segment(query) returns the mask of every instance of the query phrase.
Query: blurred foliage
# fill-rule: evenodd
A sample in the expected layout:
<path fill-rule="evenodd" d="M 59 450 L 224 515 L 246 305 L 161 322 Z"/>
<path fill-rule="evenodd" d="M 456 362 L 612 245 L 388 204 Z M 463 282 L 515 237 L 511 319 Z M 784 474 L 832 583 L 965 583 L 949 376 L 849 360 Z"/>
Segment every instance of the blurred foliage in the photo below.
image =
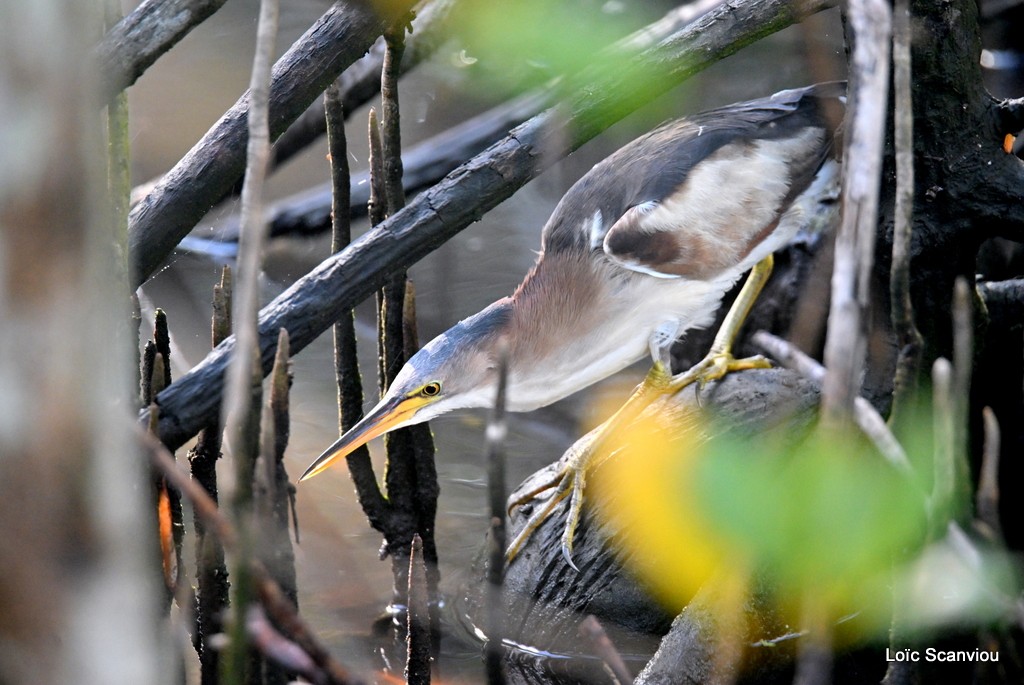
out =
<path fill-rule="evenodd" d="M 952 532 L 930 545 L 919 555 L 898 569 L 893 580 L 899 604 L 896 608 L 908 632 L 925 635 L 946 627 L 989 623 L 1005 619 L 1021 609 L 1016 604 L 1016 595 L 1020 592 L 1021 580 L 1014 571 L 1015 565 L 1005 550 L 985 547 L 980 548 L 962 538 L 962 533 Z"/>
<path fill-rule="evenodd" d="M 617 532 L 629 566 L 669 605 L 679 609 L 710 579 L 728 584 L 751 583 L 767 588 L 773 606 L 785 620 L 799 626 L 810 601 L 818 614 L 833 622 L 856 613 L 855 627 L 843 626 L 843 637 L 884 639 L 890 627 L 894 583 L 906 604 L 902 611 L 921 618 L 907 623 L 921 629 L 949 620 L 982 620 L 1007 607 L 999 587 L 1006 585 L 1005 565 L 988 558 L 952 565 L 947 540 L 928 546 L 929 519 L 943 529 L 949 513 L 928 511 L 923 485 L 903 476 L 880 457 L 859 434 L 831 435 L 818 431 L 795 444 L 792 436 L 772 435 L 738 438 L 722 426 L 695 426 L 690 422 L 669 435 L 664 426 L 637 426 L 622 443 L 621 451 L 595 471 L 593 483 L 611 527 Z M 949 568 L 971 568 L 971 572 L 949 575 Z M 951 594 L 945 586 L 952 582 L 962 589 Z M 930 421 L 918 424 L 930 431 Z"/>
<path fill-rule="evenodd" d="M 518 0 L 514 2 L 463 2 L 457 10 L 456 23 L 465 54 L 485 77 L 489 86 L 500 92 L 516 92 L 545 83 L 554 78 L 575 74 L 587 68 L 601 70 L 623 67 L 623 56 L 607 50 L 612 43 L 658 16 L 657 3 L 592 0 Z"/>

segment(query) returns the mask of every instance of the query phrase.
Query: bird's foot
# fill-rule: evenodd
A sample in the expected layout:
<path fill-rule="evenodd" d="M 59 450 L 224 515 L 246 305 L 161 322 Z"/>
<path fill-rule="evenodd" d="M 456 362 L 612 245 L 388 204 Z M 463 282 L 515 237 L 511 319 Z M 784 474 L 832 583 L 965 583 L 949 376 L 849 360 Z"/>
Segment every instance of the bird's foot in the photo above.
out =
<path fill-rule="evenodd" d="M 753 369 L 766 369 L 771 368 L 771 364 L 765 357 L 758 355 L 737 360 L 728 350 L 724 352 L 711 352 L 707 357 L 710 361 L 709 368 L 696 380 L 702 389 L 710 382 L 719 380 L 729 373 L 737 371 Z"/>
<path fill-rule="evenodd" d="M 568 564 L 578 570 L 572 559 L 574 536 L 581 516 L 588 471 L 602 461 L 597 458 L 604 438 L 617 426 L 630 421 L 657 397 L 676 392 L 696 382 L 698 389 L 735 371 L 759 368 L 771 368 L 768 360 L 760 356 L 736 359 L 729 350 L 711 351 L 703 360 L 686 372 L 672 376 L 666 364 L 656 361 L 644 381 L 626 404 L 607 422 L 579 440 L 572 448 L 564 463 L 549 480 L 509 503 L 509 515 L 516 508 L 535 501 L 544 493 L 553 491 L 529 517 L 525 524 L 506 549 L 506 560 L 510 562 L 520 553 L 528 540 L 552 515 L 563 500 L 569 497 L 569 505 L 561 540 L 562 554 Z"/>
<path fill-rule="evenodd" d="M 506 550 L 506 559 L 509 563 L 519 554 L 529 539 L 552 514 L 561 502 L 569 497 L 569 506 L 561 539 L 561 549 L 564 560 L 575 570 L 579 571 L 572 559 L 574 537 L 581 515 L 588 470 L 593 463 L 595 431 L 576 443 L 564 464 L 550 480 L 510 502 L 508 510 L 510 514 L 517 507 L 533 502 L 542 494 L 550 490 L 554 491 L 537 511 L 533 512 Z"/>
<path fill-rule="evenodd" d="M 672 392 L 676 392 L 694 383 L 698 383 L 698 391 L 703 389 L 708 383 L 719 380 L 728 374 L 737 371 L 752 369 L 764 369 L 771 368 L 770 362 L 764 357 L 760 355 L 740 359 L 736 359 L 729 350 L 721 351 L 713 350 L 700 362 L 688 370 L 675 376 L 670 383 Z"/>

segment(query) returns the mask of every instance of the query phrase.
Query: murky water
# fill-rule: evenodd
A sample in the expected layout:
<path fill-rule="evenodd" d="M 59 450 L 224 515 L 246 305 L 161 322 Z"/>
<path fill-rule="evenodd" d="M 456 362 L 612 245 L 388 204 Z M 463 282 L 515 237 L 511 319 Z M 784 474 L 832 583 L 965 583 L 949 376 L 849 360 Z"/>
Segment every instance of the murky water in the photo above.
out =
<path fill-rule="evenodd" d="M 643 130 L 685 112 L 807 83 L 800 31 L 790 30 L 719 64 L 680 89 L 650 105 L 532 183 L 411 270 L 417 288 L 420 334 L 424 342 L 459 320 L 511 291 L 534 261 L 542 224 L 566 188 L 596 161 Z M 369 670 L 382 666 L 369 633 L 373 622 L 390 598 L 390 566 L 378 560 L 379 535 L 370 530 L 355 499 L 345 468 L 336 468 L 299 487 L 298 510 L 302 539 L 297 551 L 301 611 L 340 658 L 354 667 Z M 175 163 L 247 86 L 257 3 L 252 0 L 234 0 L 159 62 L 131 90 L 132 136 L 135 183 L 150 179 Z M 456 586 L 484 537 L 486 526 L 482 414 L 444 417 L 434 422 L 442 492 L 436 529 L 446 587 Z M 531 472 L 557 458 L 573 439 L 600 419 L 592 408 L 603 393 L 623 398 L 643 369 L 635 369 L 545 410 L 511 417 L 508 480 L 511 487 Z M 174 363 L 177 376 L 202 359 L 209 347 L 210 294 L 220 266 L 205 257 L 180 254 L 144 287 L 144 300 L 168 312 L 175 346 Z M 338 434 L 330 341 L 328 334 L 295 357 L 289 471 L 294 477 Z M 453 73 L 450 50 L 402 80 L 404 142 L 414 143 L 482 109 L 487 102 L 460 90 L 470 84 L 466 74 Z M 328 238 L 310 240 L 280 239 L 270 247 L 264 280 L 265 299 L 269 300 L 328 254 Z M 269 193 L 276 198 L 328 180 L 324 142 L 299 157 L 271 179 Z M 331 4 L 325 0 L 291 0 L 282 6 L 281 53 Z M 445 682 L 479 681 L 476 646 L 446 645 Z M 365 110 L 352 116 L 348 128 L 353 168 L 365 167 Z M 365 370 L 374 370 L 372 310 L 365 306 L 357 310 Z M 838 21 L 830 16 L 822 42 L 838 40 Z M 203 224 L 237 208 L 231 204 L 215 211 Z M 372 445 L 380 474 L 380 444 Z"/>

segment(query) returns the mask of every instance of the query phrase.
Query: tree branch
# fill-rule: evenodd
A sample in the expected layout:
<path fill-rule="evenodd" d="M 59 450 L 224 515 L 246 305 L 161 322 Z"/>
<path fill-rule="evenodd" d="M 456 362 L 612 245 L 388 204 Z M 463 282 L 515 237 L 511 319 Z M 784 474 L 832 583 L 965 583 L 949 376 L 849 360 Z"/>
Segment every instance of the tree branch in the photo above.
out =
<path fill-rule="evenodd" d="M 402 156 L 404 192 L 409 196 L 432 185 L 458 166 L 507 134 L 509 130 L 552 104 L 553 83 L 549 83 L 510 100 L 409 148 Z M 279 202 L 268 210 L 271 236 L 317 234 L 329 230 L 332 192 L 329 183 L 296 194 Z M 609 51 L 626 57 L 651 47 L 719 4 L 719 0 L 700 0 L 671 10 L 658 20 L 615 43 Z M 377 40 L 369 54 L 344 72 L 339 79 L 339 88 L 346 112 L 365 103 L 379 88 L 384 40 Z M 441 0 L 432 4 L 414 21 L 414 33 L 409 37 L 401 68 L 403 72 L 411 68 L 410 53 L 423 53 L 436 47 L 447 28 L 446 19 L 455 0 Z M 324 125 L 320 114 L 314 106 L 282 135 L 274 149 L 274 164 L 278 164 L 319 135 Z M 368 170 L 355 175 L 351 183 L 351 217 L 365 216 L 369 199 Z M 238 239 L 238 217 L 230 216 L 213 230 L 216 240 Z M 189 245 L 202 252 L 206 244 L 194 239 Z M 312 113 L 316 113 L 316 123 L 309 121 Z"/>
<path fill-rule="evenodd" d="M 136 288 L 149 277 L 210 207 L 227 192 L 244 171 L 247 135 L 246 126 L 250 96 L 247 91 L 132 211 L 129 217 L 129 249 L 133 270 L 131 286 Z M 364 54 L 389 24 L 389 18 L 378 15 L 361 3 L 335 3 L 275 64 L 272 75 L 270 102 L 270 139 L 276 139 L 293 120 L 302 113 L 342 70 Z M 413 0 L 400 0 L 393 4 L 395 11 L 409 11 Z"/>
<path fill-rule="evenodd" d="M 912 478 L 913 470 L 906 452 L 876 410 L 867 399 L 859 396 L 854 399 L 853 412 L 853 419 L 862 432 L 868 437 L 885 459 L 903 475 Z M 754 342 L 785 367 L 796 371 L 806 378 L 820 384 L 825 380 L 826 372 L 824 367 L 790 343 L 764 331 L 759 331 L 752 336 Z"/>
<path fill-rule="evenodd" d="M 261 347 L 267 372 L 273 357 L 277 329 L 286 327 L 295 353 L 302 349 L 333 323 L 340 314 L 374 292 L 393 270 L 408 267 L 512 194 L 554 161 L 549 152 L 552 125 L 559 113 L 551 109 L 516 128 L 510 135 L 447 176 L 440 184 L 416 197 L 407 207 L 341 253 L 326 260 L 264 308 L 260 319 Z M 575 149 L 646 100 L 764 36 L 798 22 L 806 15 L 835 6 L 833 0 L 806 0 L 794 4 L 783 0 L 747 0 L 715 9 L 645 53 L 632 63 L 663 77 L 652 90 L 644 90 L 634 70 L 612 74 L 573 93 L 561 113 L 568 126 L 569 149 Z M 231 338 L 159 396 L 161 437 L 168 445 L 179 446 L 216 414 L 222 388 L 224 367 L 235 346 Z"/>
<path fill-rule="evenodd" d="M 543 98 L 537 94 L 528 94 L 498 106 L 411 147 L 403 155 L 403 185 L 406 195 L 410 196 L 433 185 L 461 164 L 507 135 L 510 129 L 520 124 L 543 109 Z M 311 235 L 323 232 L 330 226 L 331 196 L 330 184 L 323 184 L 283 200 L 267 209 L 271 237 L 294 234 Z M 353 174 L 350 186 L 351 201 L 350 216 L 354 218 L 366 215 L 369 198 L 369 170 Z M 218 239 L 227 240 L 237 237 L 238 216 L 232 216 L 214 230 Z"/>
<path fill-rule="evenodd" d="M 997 126 L 1005 133 L 1018 133 L 1024 129 L 1024 98 L 1017 98 L 1000 101 L 995 106 L 995 112 L 997 120 Z"/>
<path fill-rule="evenodd" d="M 223 653 L 222 668 L 228 682 L 239 685 L 253 682 L 249 640 L 245 628 L 248 606 L 254 586 L 250 569 L 255 556 L 253 512 L 254 469 L 258 454 L 260 408 L 253 397 L 261 395 L 260 374 L 253 374 L 262 360 L 255 356 L 258 344 L 259 276 L 266 230 L 263 220 L 263 191 L 270 145 L 269 107 L 271 71 L 277 36 L 279 13 L 279 0 L 261 0 L 250 85 L 251 104 L 246 121 L 248 127 L 245 182 L 242 193 L 242 226 L 237 284 L 237 305 L 232 314 L 234 338 L 238 341 L 238 354 L 233 355 L 227 370 L 226 402 L 222 416 L 231 456 L 234 476 L 222 485 L 222 492 L 238 535 L 239 545 L 235 553 L 228 558 L 232 620 L 229 627 L 229 643 Z"/>
<path fill-rule="evenodd" d="M 889 4 L 883 0 L 848 0 L 846 9 L 853 41 L 850 86 L 842 180 L 842 219 L 836 242 L 831 301 L 824 357 L 826 372 L 822 393 L 822 422 L 834 426 L 847 423 L 852 414 L 854 399 L 858 396 L 866 350 L 867 311 L 870 300 L 870 279 L 874 255 L 888 98 L 891 15 Z"/>
<path fill-rule="evenodd" d="M 900 350 L 893 380 L 893 410 L 889 419 L 895 423 L 905 403 L 913 394 L 916 386 L 922 343 L 921 336 L 915 324 L 910 287 L 910 249 L 912 242 L 914 186 L 913 110 L 912 102 L 911 23 L 909 0 L 896 0 L 894 8 L 893 29 L 893 47 L 894 135 L 896 175 L 892 261 L 890 269 L 890 304 L 893 327 Z"/>
<path fill-rule="evenodd" d="M 109 30 L 94 51 L 100 82 L 100 102 L 107 102 L 122 90 L 130 86 L 163 54 L 168 51 L 192 29 L 216 12 L 227 0 L 146 0 Z"/>
<path fill-rule="evenodd" d="M 454 7 L 459 0 L 435 0 L 417 11 L 400 65 L 400 75 L 409 72 L 438 49 L 449 38 L 451 27 L 450 18 Z M 379 91 L 385 48 L 384 39 L 378 39 L 367 54 L 342 73 L 337 83 L 345 114 L 351 113 L 374 97 Z M 322 104 L 317 102 L 296 119 L 275 144 L 272 154 L 272 168 L 279 166 L 327 132 Z"/>
<path fill-rule="evenodd" d="M 434 0 L 418 11 L 401 65 L 402 74 L 410 71 L 431 55 L 449 38 L 451 10 L 459 0 Z M 338 88 L 346 116 L 373 98 L 379 91 L 383 54 L 383 39 L 378 39 L 366 54 L 346 69 L 336 80 L 334 85 Z M 313 143 L 326 132 L 323 113 L 325 105 L 323 96 L 319 98 L 299 116 L 280 136 L 272 148 L 270 166 L 272 172 Z M 161 179 L 157 177 L 134 187 L 131 195 L 134 204 L 143 198 Z M 240 193 L 240 179 L 234 178 L 230 189 L 221 199 Z M 329 225 L 320 225 L 321 230 L 328 231 Z M 469 155 L 458 160 L 464 161 Z"/>

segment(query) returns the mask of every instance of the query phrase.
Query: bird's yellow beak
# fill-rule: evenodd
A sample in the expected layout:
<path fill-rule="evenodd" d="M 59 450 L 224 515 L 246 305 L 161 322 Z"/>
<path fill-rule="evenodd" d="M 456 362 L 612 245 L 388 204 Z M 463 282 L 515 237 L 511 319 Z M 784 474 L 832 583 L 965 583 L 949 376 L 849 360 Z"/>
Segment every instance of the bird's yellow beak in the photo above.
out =
<path fill-rule="evenodd" d="M 417 396 L 407 397 L 385 398 L 360 421 L 321 454 L 306 470 L 299 479 L 300 482 L 308 479 L 327 469 L 334 461 L 348 455 L 361 446 L 379 436 L 408 424 L 416 413 L 424 406 L 433 402 L 432 398 Z"/>

